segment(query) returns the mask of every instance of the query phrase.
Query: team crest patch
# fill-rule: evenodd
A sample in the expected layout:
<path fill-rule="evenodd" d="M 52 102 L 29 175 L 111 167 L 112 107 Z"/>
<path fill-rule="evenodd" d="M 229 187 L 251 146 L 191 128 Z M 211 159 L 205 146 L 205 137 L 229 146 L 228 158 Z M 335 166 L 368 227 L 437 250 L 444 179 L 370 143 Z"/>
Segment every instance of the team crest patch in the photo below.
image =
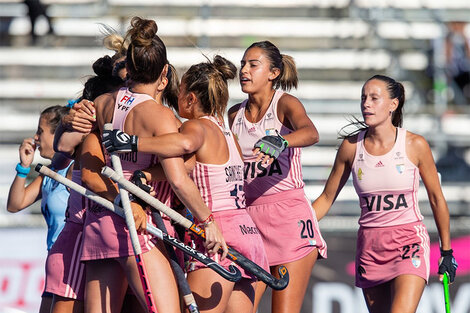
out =
<path fill-rule="evenodd" d="M 266 136 L 275 136 L 277 135 L 276 130 L 277 129 L 271 128 L 267 129 L 266 128 L 265 134 L 266 132 Z"/>
<path fill-rule="evenodd" d="M 404 164 L 396 164 L 396 168 L 399 174 L 402 174 L 404 172 L 405 166 Z"/>
<path fill-rule="evenodd" d="M 314 239 L 310 239 L 308 240 L 310 245 L 312 246 L 316 246 L 316 240 Z"/>
<path fill-rule="evenodd" d="M 362 180 L 363 172 L 361 168 L 359 168 L 357 174 L 358 179 L 361 180 Z"/>
<path fill-rule="evenodd" d="M 415 257 L 411 259 L 412 263 L 415 268 L 419 268 L 421 264 L 421 259 L 419 257 Z"/>

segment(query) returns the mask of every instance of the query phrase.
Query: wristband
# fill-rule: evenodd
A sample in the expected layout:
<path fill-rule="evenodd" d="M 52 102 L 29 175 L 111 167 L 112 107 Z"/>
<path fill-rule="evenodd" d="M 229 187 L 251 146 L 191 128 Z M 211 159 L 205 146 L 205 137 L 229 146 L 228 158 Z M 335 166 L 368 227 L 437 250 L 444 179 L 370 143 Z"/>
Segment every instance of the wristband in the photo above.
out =
<path fill-rule="evenodd" d="M 452 249 L 446 250 L 444 250 L 440 249 L 440 252 L 442 257 L 447 256 L 451 256 L 453 254 L 453 250 Z"/>
<path fill-rule="evenodd" d="M 212 212 L 206 219 L 198 224 L 198 226 L 202 226 L 204 228 L 210 224 L 214 222 L 214 218 Z"/>
<path fill-rule="evenodd" d="M 18 163 L 16 167 L 17 175 L 18 176 L 22 178 L 26 178 L 28 174 L 30 171 L 30 167 L 26 167 L 28 168 L 22 166 L 21 163 Z"/>

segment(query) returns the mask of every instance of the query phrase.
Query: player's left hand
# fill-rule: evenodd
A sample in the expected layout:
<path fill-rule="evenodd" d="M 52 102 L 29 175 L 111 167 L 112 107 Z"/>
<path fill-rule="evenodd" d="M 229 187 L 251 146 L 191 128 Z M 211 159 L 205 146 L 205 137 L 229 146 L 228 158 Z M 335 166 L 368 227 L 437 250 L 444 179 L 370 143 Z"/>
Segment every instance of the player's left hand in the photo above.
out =
<path fill-rule="evenodd" d="M 277 131 L 277 135 L 269 135 L 263 137 L 255 143 L 253 151 L 253 155 L 257 155 L 256 162 L 260 161 L 262 158 L 262 164 L 269 165 L 276 159 L 277 159 L 282 152 L 288 147 L 288 143 Z"/>
<path fill-rule="evenodd" d="M 458 265 L 453 255 L 453 250 L 451 249 L 449 250 L 441 250 L 441 257 L 439 261 L 439 267 L 438 272 L 439 276 L 439 280 L 442 281 L 444 273 L 448 273 L 449 277 L 449 283 L 453 283 L 456 275 L 456 271 L 458 267 Z"/>
<path fill-rule="evenodd" d="M 134 135 L 130 135 L 118 129 L 112 130 L 103 130 L 102 141 L 104 146 L 109 153 L 118 152 L 137 152 L 138 137 Z"/>

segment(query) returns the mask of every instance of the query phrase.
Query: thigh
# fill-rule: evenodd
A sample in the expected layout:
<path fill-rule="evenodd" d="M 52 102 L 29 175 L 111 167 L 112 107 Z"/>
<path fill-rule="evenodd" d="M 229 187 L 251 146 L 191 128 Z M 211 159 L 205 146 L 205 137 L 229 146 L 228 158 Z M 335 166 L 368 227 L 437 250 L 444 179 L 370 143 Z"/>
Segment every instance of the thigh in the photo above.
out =
<path fill-rule="evenodd" d="M 66 298 L 56 295 L 54 295 L 51 313 L 80 313 L 84 312 L 84 305 L 83 301 L 76 300 L 74 299 Z"/>
<path fill-rule="evenodd" d="M 229 300 L 235 284 L 226 280 L 209 268 L 203 268 L 188 273 L 187 279 L 196 301 L 199 307 L 200 312 L 211 313 L 223 313 L 227 307 Z"/>
<path fill-rule="evenodd" d="M 95 313 L 108 312 L 120 312 L 127 285 L 125 274 L 122 270 L 121 266 L 113 259 L 88 261 L 86 265 L 86 277 L 85 300 L 85 312 Z"/>
<path fill-rule="evenodd" d="M 392 299 L 391 298 L 391 292 L 392 288 L 391 285 L 391 281 L 372 287 L 368 288 L 363 288 L 363 293 L 366 304 L 370 313 L 379 313 L 390 312 Z"/>
<path fill-rule="evenodd" d="M 316 249 L 303 258 L 299 260 L 290 263 L 284 264 L 289 272 L 289 285 L 283 290 L 272 290 L 272 313 L 295 313 L 300 311 L 311 274 L 311 272 L 318 256 L 318 249 Z M 278 278 L 278 266 L 271 267 L 271 272 Z"/>
<path fill-rule="evenodd" d="M 241 312 L 251 313 L 254 311 L 253 308 L 255 296 L 255 290 L 257 283 L 255 279 L 249 279 L 243 278 L 238 282 L 236 283 L 230 296 L 228 304 L 226 309 L 223 313 L 243 313 Z"/>
<path fill-rule="evenodd" d="M 391 313 L 409 313 L 416 312 L 419 302 L 425 287 L 425 280 L 421 277 L 414 275 L 401 275 L 392 280 L 392 300 Z"/>
<path fill-rule="evenodd" d="M 258 308 L 259 305 L 263 295 L 266 290 L 266 286 L 267 287 L 265 283 L 261 281 L 259 281 L 256 283 L 255 292 L 255 296 L 254 303 L 253 312 L 257 312 Z"/>
<path fill-rule="evenodd" d="M 170 312 L 180 313 L 180 308 L 179 295 L 176 280 L 166 255 L 160 249 L 160 245 L 158 245 L 142 255 L 143 261 L 145 267 L 151 293 L 159 312 Z M 146 297 L 144 293 L 140 276 L 137 266 L 135 256 L 131 256 L 118 259 L 125 270 L 129 285 L 140 302 L 143 307 L 147 308 Z"/>

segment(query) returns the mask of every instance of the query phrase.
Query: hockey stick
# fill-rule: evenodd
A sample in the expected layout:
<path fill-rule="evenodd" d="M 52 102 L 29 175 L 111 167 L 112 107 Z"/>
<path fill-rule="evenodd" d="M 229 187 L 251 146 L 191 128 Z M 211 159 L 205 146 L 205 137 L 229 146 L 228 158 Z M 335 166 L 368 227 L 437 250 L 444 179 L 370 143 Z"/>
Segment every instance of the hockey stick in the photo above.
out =
<path fill-rule="evenodd" d="M 445 303 L 445 307 L 446 313 L 450 313 L 451 311 L 450 299 L 449 292 L 449 281 L 448 274 L 446 271 L 443 276 L 444 297 Z"/>
<path fill-rule="evenodd" d="M 181 250 L 185 253 L 199 261 L 216 272 L 227 280 L 235 282 L 241 279 L 241 272 L 234 266 L 230 266 L 230 272 L 204 254 L 187 245 L 150 224 L 147 224 L 147 232 L 169 244 Z M 123 209 L 112 202 L 96 194 L 82 186 L 72 181 L 41 164 L 38 164 L 35 169 L 38 172 L 55 180 L 78 193 L 95 202 L 107 209 L 124 218 Z"/>
<path fill-rule="evenodd" d="M 131 182 L 118 175 L 114 170 L 106 166 L 102 170 L 102 174 L 117 183 L 122 187 L 141 199 L 147 203 L 152 207 L 162 212 L 179 224 L 188 229 L 195 234 L 204 238 L 205 234 L 203 230 L 181 215 L 168 207 L 155 198 L 150 195 Z M 277 290 L 281 290 L 287 287 L 289 280 L 289 276 L 286 266 L 280 266 L 278 270 L 280 279 L 278 279 L 255 263 L 244 256 L 233 248 L 229 247 L 228 257 L 244 269 L 254 274 L 257 278 L 265 283 L 273 289 Z"/>
<path fill-rule="evenodd" d="M 190 313 L 199 313 L 198 307 L 188 283 L 186 279 L 185 274 L 178 262 L 176 254 L 173 248 L 169 244 L 165 243 L 165 247 L 167 252 L 169 256 L 170 264 L 172 268 L 177 279 L 180 290 L 183 295 L 184 300 Z M 156 225 L 162 232 L 167 233 L 167 229 L 159 212 L 152 212 L 152 216 L 153 220 Z M 241 279 L 241 272 L 240 277 Z"/>
<path fill-rule="evenodd" d="M 137 267 L 138 269 L 147 305 L 147 308 L 150 313 L 157 313 L 157 310 L 154 298 L 151 290 L 145 265 L 142 256 L 142 252 L 139 239 L 136 228 L 128 193 L 125 189 L 119 186 L 119 191 L 124 212 L 125 221 L 129 232 L 130 238 L 134 253 Z M 111 162 L 117 174 L 123 177 L 123 172 L 121 162 L 119 156 L 113 152 L 111 155 Z M 104 125 L 104 130 L 112 130 L 112 124 L 108 123 Z"/>

